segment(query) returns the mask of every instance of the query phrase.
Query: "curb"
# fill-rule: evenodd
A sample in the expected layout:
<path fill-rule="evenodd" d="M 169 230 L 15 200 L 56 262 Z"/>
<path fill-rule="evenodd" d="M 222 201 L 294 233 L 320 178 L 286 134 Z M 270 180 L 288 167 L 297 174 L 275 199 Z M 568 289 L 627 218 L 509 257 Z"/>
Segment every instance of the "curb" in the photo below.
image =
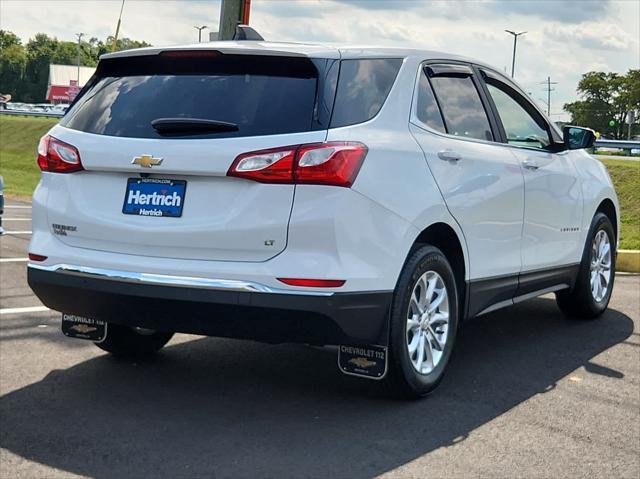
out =
<path fill-rule="evenodd" d="M 640 250 L 618 250 L 617 254 L 616 263 L 616 270 L 619 271 L 635 273 L 640 273 Z"/>

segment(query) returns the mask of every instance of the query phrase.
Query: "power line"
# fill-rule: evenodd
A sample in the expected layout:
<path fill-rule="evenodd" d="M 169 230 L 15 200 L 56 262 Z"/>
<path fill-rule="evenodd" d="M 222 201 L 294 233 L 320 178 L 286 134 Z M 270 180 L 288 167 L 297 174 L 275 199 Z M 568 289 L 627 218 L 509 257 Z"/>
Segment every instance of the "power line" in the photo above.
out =
<path fill-rule="evenodd" d="M 557 82 L 551 82 L 550 76 L 546 78 L 548 79 L 544 82 L 540 82 L 540 84 L 544 84 L 546 85 L 547 97 L 547 115 L 550 116 L 551 108 L 551 92 L 556 90 L 551 86 L 559 83 Z"/>
<path fill-rule="evenodd" d="M 121 24 L 121 20 L 124 6 L 125 0 L 122 0 L 122 2 L 115 33 L 114 38 L 113 36 L 112 51 L 116 52 L 117 48 L 117 42 L 120 28 Z"/>

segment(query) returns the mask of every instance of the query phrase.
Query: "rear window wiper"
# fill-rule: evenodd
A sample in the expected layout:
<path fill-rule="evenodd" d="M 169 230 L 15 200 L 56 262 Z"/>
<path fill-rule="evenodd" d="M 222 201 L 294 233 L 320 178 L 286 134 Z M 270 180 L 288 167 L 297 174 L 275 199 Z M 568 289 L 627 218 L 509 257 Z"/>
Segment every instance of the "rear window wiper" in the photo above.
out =
<path fill-rule="evenodd" d="M 159 134 L 178 135 L 193 135 L 217 132 L 231 132 L 238 131 L 238 125 L 234 123 L 216 120 L 192 118 L 159 118 L 151 121 L 151 125 Z"/>

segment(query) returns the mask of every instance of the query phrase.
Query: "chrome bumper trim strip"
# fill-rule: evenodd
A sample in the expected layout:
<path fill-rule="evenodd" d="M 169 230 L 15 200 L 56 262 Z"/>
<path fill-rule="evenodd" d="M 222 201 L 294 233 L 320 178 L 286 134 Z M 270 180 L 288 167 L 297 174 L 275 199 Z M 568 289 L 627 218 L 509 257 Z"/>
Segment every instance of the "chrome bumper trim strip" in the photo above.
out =
<path fill-rule="evenodd" d="M 236 280 L 216 279 L 158 274 L 114 270 L 66 264 L 57 264 L 48 266 L 35 264 L 30 262 L 27 267 L 39 270 L 79 276 L 84 276 L 116 281 L 182 287 L 202 288 L 223 291 L 302 295 L 311 296 L 332 296 L 334 292 L 314 291 L 304 291 L 275 288 L 254 282 Z"/>

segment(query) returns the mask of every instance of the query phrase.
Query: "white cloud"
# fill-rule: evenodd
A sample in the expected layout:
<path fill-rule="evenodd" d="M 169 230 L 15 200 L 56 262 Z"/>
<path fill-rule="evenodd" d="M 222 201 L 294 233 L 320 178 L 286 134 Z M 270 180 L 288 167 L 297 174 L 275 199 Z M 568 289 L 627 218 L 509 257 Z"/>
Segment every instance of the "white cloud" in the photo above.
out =
<path fill-rule="evenodd" d="M 589 22 L 578 25 L 567 26 L 555 23 L 545 27 L 544 31 L 551 39 L 575 46 L 580 46 L 587 49 L 608 50 L 632 50 L 635 46 L 637 49 L 638 39 L 629 36 L 627 32 L 620 30 L 615 24 L 604 24 Z"/>

